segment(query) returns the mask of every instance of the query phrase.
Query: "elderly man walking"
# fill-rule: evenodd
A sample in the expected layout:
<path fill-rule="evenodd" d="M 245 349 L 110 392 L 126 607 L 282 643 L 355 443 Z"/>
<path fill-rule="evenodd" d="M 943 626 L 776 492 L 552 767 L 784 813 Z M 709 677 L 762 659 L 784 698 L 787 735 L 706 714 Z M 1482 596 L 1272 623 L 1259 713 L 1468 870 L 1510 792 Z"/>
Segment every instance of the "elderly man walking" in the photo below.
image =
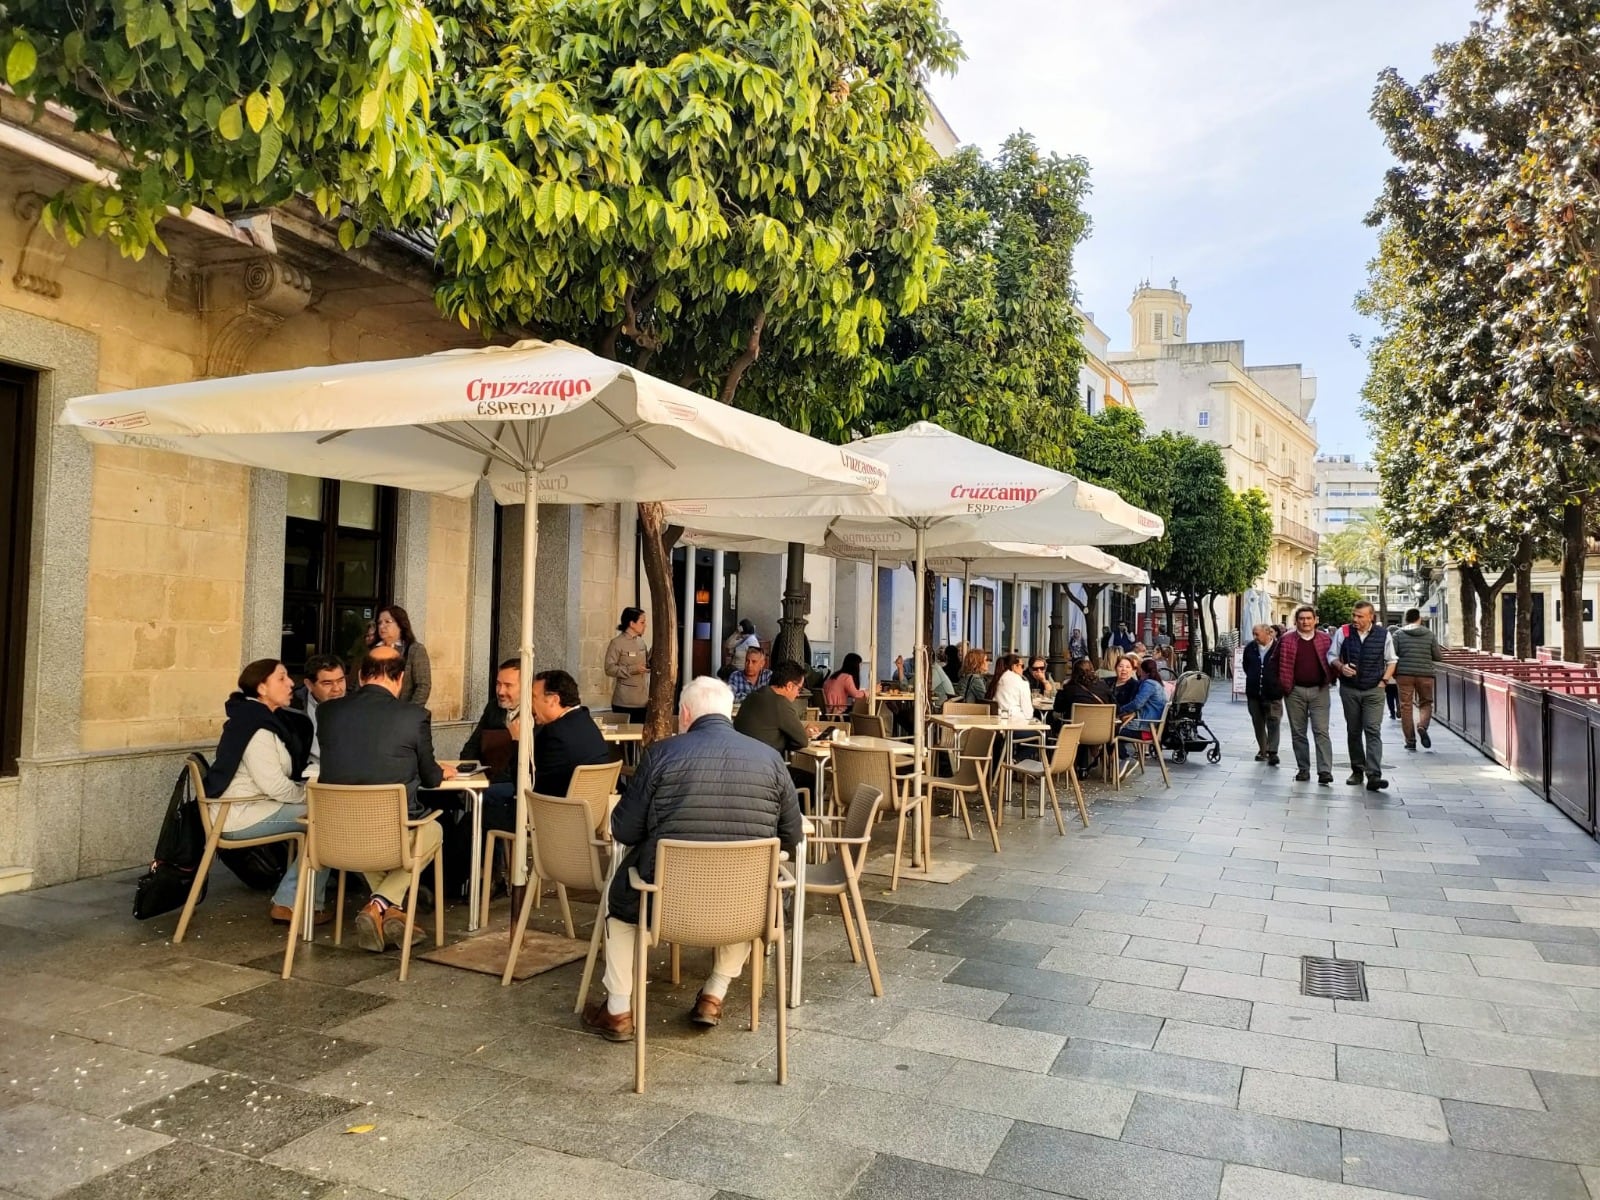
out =
<path fill-rule="evenodd" d="M 1393 637 L 1397 660 L 1395 678 L 1398 685 L 1400 713 L 1406 751 L 1415 751 L 1419 740 L 1424 748 L 1431 748 L 1429 729 L 1435 701 L 1435 663 L 1443 659 L 1434 633 L 1423 623 L 1419 609 L 1411 608 L 1406 612 L 1403 626 Z"/>
<path fill-rule="evenodd" d="M 1356 786 L 1365 780 L 1368 791 L 1379 791 L 1389 787 L 1382 775 L 1382 720 L 1385 710 L 1385 687 L 1394 676 L 1398 653 L 1387 629 L 1375 623 L 1373 604 L 1363 601 L 1353 606 L 1351 623 L 1340 627 L 1334 634 L 1327 658 L 1342 677 L 1341 699 L 1346 723 L 1351 772 L 1346 783 Z"/>
<path fill-rule="evenodd" d="M 1275 629 L 1265 623 L 1255 625 L 1252 631 L 1253 639 L 1243 650 L 1243 666 L 1246 677 L 1246 699 L 1258 746 L 1255 761 L 1265 761 L 1274 768 L 1279 762 L 1280 725 L 1283 711 L 1282 690 L 1268 657 L 1274 643 Z"/>
<path fill-rule="evenodd" d="M 1333 760 L 1329 735 L 1330 689 L 1335 679 L 1334 669 L 1328 659 L 1332 640 L 1317 628 L 1317 613 L 1311 606 L 1301 606 L 1295 613 L 1295 628 L 1279 638 L 1278 677 L 1285 704 L 1297 766 L 1296 781 L 1309 781 L 1311 758 L 1307 733 L 1309 724 L 1315 744 L 1319 785 L 1331 784 Z"/>
<path fill-rule="evenodd" d="M 731 720 L 733 695 L 726 683 L 702 675 L 685 687 L 680 700 L 679 736 L 652 744 L 642 755 L 635 774 L 611 819 L 614 840 L 631 848 L 618 869 L 609 896 L 604 968 L 605 1002 L 588 1005 L 582 1015 L 583 1024 L 615 1042 L 634 1039 L 631 1004 L 640 894 L 629 885 L 628 870 L 635 867 L 646 882 L 654 882 L 657 843 L 664 839 L 712 841 L 777 838 L 792 853 L 802 838 L 802 820 L 796 791 L 784 761 L 774 749 L 736 731 Z M 751 946 L 746 942 L 716 948 L 710 973 L 688 1017 L 695 1024 L 709 1027 L 719 1024 L 726 990 L 745 966 Z"/>

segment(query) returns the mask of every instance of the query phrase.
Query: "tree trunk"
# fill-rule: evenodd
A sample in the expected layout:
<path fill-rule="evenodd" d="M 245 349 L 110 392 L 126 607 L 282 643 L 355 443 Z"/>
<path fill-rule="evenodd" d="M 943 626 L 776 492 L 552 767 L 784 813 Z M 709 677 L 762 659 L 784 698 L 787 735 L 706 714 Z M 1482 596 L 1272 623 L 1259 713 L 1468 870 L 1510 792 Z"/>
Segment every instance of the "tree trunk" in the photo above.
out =
<path fill-rule="evenodd" d="M 650 659 L 650 679 L 648 709 L 642 735 L 643 745 L 677 733 L 674 697 L 677 675 L 678 621 L 671 557 L 662 504 L 655 502 L 643 502 L 638 505 L 645 573 L 651 596 L 651 626 L 655 633 Z"/>
<path fill-rule="evenodd" d="M 1514 646 L 1516 657 L 1521 660 L 1531 660 L 1534 656 L 1532 633 L 1532 613 L 1531 570 L 1534 554 L 1533 536 L 1525 533 L 1519 540 L 1515 569 L 1515 621 Z"/>
<path fill-rule="evenodd" d="M 1562 658 L 1569 662 L 1581 664 L 1584 660 L 1583 584 L 1587 544 L 1586 528 L 1587 496 L 1564 506 L 1562 523 L 1563 553 L 1560 581 L 1562 612 Z"/>
<path fill-rule="evenodd" d="M 1479 622 L 1481 635 L 1480 648 L 1489 653 L 1497 653 L 1498 638 L 1497 614 L 1494 606 L 1497 598 L 1514 576 L 1514 567 L 1506 567 L 1493 584 L 1483 584 L 1478 587 Z M 1482 581 L 1481 569 L 1477 571 L 1477 578 Z"/>
<path fill-rule="evenodd" d="M 1101 634 L 1098 615 L 1099 599 L 1106 585 L 1102 584 L 1089 584 L 1084 586 L 1085 599 L 1082 608 L 1085 618 L 1087 644 L 1094 649 L 1099 650 Z M 1105 654 L 1110 652 L 1106 650 L 1099 653 Z"/>
<path fill-rule="evenodd" d="M 938 652 L 938 638 L 936 637 L 938 609 L 938 577 L 934 571 L 928 569 L 925 573 L 924 588 L 924 609 L 921 616 L 923 633 L 921 640 L 926 649 L 931 664 Z M 931 679 L 931 671 L 923 672 L 920 665 L 908 664 L 915 667 L 919 680 L 925 676 Z M 905 649 L 901 648 L 899 652 L 904 653 Z"/>
<path fill-rule="evenodd" d="M 1478 610 L 1477 603 L 1478 596 L 1477 583 L 1472 576 L 1476 575 L 1481 580 L 1481 570 L 1466 564 L 1457 564 L 1461 611 L 1463 645 L 1469 648 L 1479 648 Z"/>
<path fill-rule="evenodd" d="M 1378 555 L 1378 583 L 1380 595 L 1379 604 L 1379 623 L 1386 627 L 1389 623 L 1389 611 L 1387 607 L 1387 587 L 1388 565 L 1387 552 Z"/>
<path fill-rule="evenodd" d="M 1209 598 L 1207 606 L 1211 617 L 1213 636 L 1213 645 L 1221 649 L 1221 632 L 1214 603 L 1218 597 L 1214 594 Z"/>
<path fill-rule="evenodd" d="M 1197 605 L 1193 591 L 1185 587 L 1182 592 L 1188 621 L 1189 636 L 1184 659 L 1186 671 L 1198 671 L 1200 644 L 1205 632 L 1199 626 Z"/>
<path fill-rule="evenodd" d="M 804 568 L 805 548 L 802 543 L 788 543 L 787 555 L 786 586 L 783 596 L 778 638 L 773 648 L 772 662 L 791 661 L 809 666 L 805 653 L 805 597 Z M 871 664 L 871 671 L 876 672 L 876 664 Z M 873 587 L 878 584 L 874 578 Z"/>

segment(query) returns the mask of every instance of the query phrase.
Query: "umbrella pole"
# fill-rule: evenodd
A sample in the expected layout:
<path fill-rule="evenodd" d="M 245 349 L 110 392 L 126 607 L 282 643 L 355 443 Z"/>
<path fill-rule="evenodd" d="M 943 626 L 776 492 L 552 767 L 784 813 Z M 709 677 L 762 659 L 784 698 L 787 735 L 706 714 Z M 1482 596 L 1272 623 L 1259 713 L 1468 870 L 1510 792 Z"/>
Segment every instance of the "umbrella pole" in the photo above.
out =
<path fill-rule="evenodd" d="M 525 502 L 519 652 L 519 736 L 517 742 L 517 761 L 515 806 L 516 816 L 511 868 L 509 953 L 503 981 L 508 983 L 513 974 L 520 949 L 519 929 L 525 928 L 524 907 L 537 898 L 527 896 L 528 822 L 527 796 L 533 785 L 532 748 L 534 725 L 531 709 L 531 693 L 533 670 L 533 618 L 538 540 L 536 474 L 532 461 L 524 465 Z M 474 846 L 473 853 L 481 853 L 480 848 Z"/>
<path fill-rule="evenodd" d="M 970 648 L 967 633 L 971 626 L 969 607 L 971 600 L 971 558 L 965 560 L 965 567 L 963 577 L 963 586 L 964 590 L 960 608 L 962 625 L 960 644 L 963 657 Z"/>
<path fill-rule="evenodd" d="M 871 554 L 870 573 L 870 614 L 868 677 L 869 712 L 873 713 L 877 712 L 878 648 L 878 635 L 880 614 L 879 605 L 879 552 L 875 550 Z"/>
<path fill-rule="evenodd" d="M 925 531 L 919 523 L 915 535 L 915 632 L 913 658 L 916 683 L 913 702 L 914 724 L 913 738 L 914 760 L 912 799 L 917 800 L 923 797 L 923 770 L 926 735 L 926 700 L 930 678 L 922 618 L 925 602 Z M 925 872 L 931 871 L 931 815 L 926 804 L 918 804 L 915 813 L 916 820 L 914 834 L 921 852 L 921 869 Z"/>

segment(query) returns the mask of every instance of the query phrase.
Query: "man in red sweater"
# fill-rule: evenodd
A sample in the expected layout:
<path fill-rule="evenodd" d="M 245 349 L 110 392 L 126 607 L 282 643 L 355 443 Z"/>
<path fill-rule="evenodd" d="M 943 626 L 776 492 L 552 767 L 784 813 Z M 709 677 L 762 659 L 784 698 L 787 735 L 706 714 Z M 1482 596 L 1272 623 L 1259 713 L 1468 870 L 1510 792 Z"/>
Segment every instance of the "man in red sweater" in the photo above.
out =
<path fill-rule="evenodd" d="M 1295 612 L 1295 628 L 1279 640 L 1278 669 L 1297 767 L 1296 781 L 1309 781 L 1311 761 L 1307 732 L 1308 721 L 1315 741 L 1319 785 L 1330 785 L 1333 778 L 1333 757 L 1329 734 L 1330 690 L 1335 681 L 1334 669 L 1328 661 L 1332 642 L 1330 636 L 1317 629 L 1317 612 L 1310 606 L 1302 606 Z"/>

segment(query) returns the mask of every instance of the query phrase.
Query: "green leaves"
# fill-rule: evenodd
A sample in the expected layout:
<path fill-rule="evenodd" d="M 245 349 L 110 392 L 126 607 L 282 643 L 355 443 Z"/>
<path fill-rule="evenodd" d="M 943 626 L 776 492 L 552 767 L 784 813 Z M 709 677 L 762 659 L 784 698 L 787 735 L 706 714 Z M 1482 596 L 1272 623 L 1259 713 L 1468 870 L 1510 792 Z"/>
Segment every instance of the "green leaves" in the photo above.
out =
<path fill-rule="evenodd" d="M 16 41 L 12 46 L 6 57 L 5 68 L 7 82 L 13 87 L 23 84 L 34 75 L 37 65 L 37 55 L 31 43 L 24 38 Z"/>
<path fill-rule="evenodd" d="M 237 102 L 225 106 L 217 120 L 217 130 L 227 141 L 237 141 L 243 136 L 243 115 L 241 107 Z"/>

